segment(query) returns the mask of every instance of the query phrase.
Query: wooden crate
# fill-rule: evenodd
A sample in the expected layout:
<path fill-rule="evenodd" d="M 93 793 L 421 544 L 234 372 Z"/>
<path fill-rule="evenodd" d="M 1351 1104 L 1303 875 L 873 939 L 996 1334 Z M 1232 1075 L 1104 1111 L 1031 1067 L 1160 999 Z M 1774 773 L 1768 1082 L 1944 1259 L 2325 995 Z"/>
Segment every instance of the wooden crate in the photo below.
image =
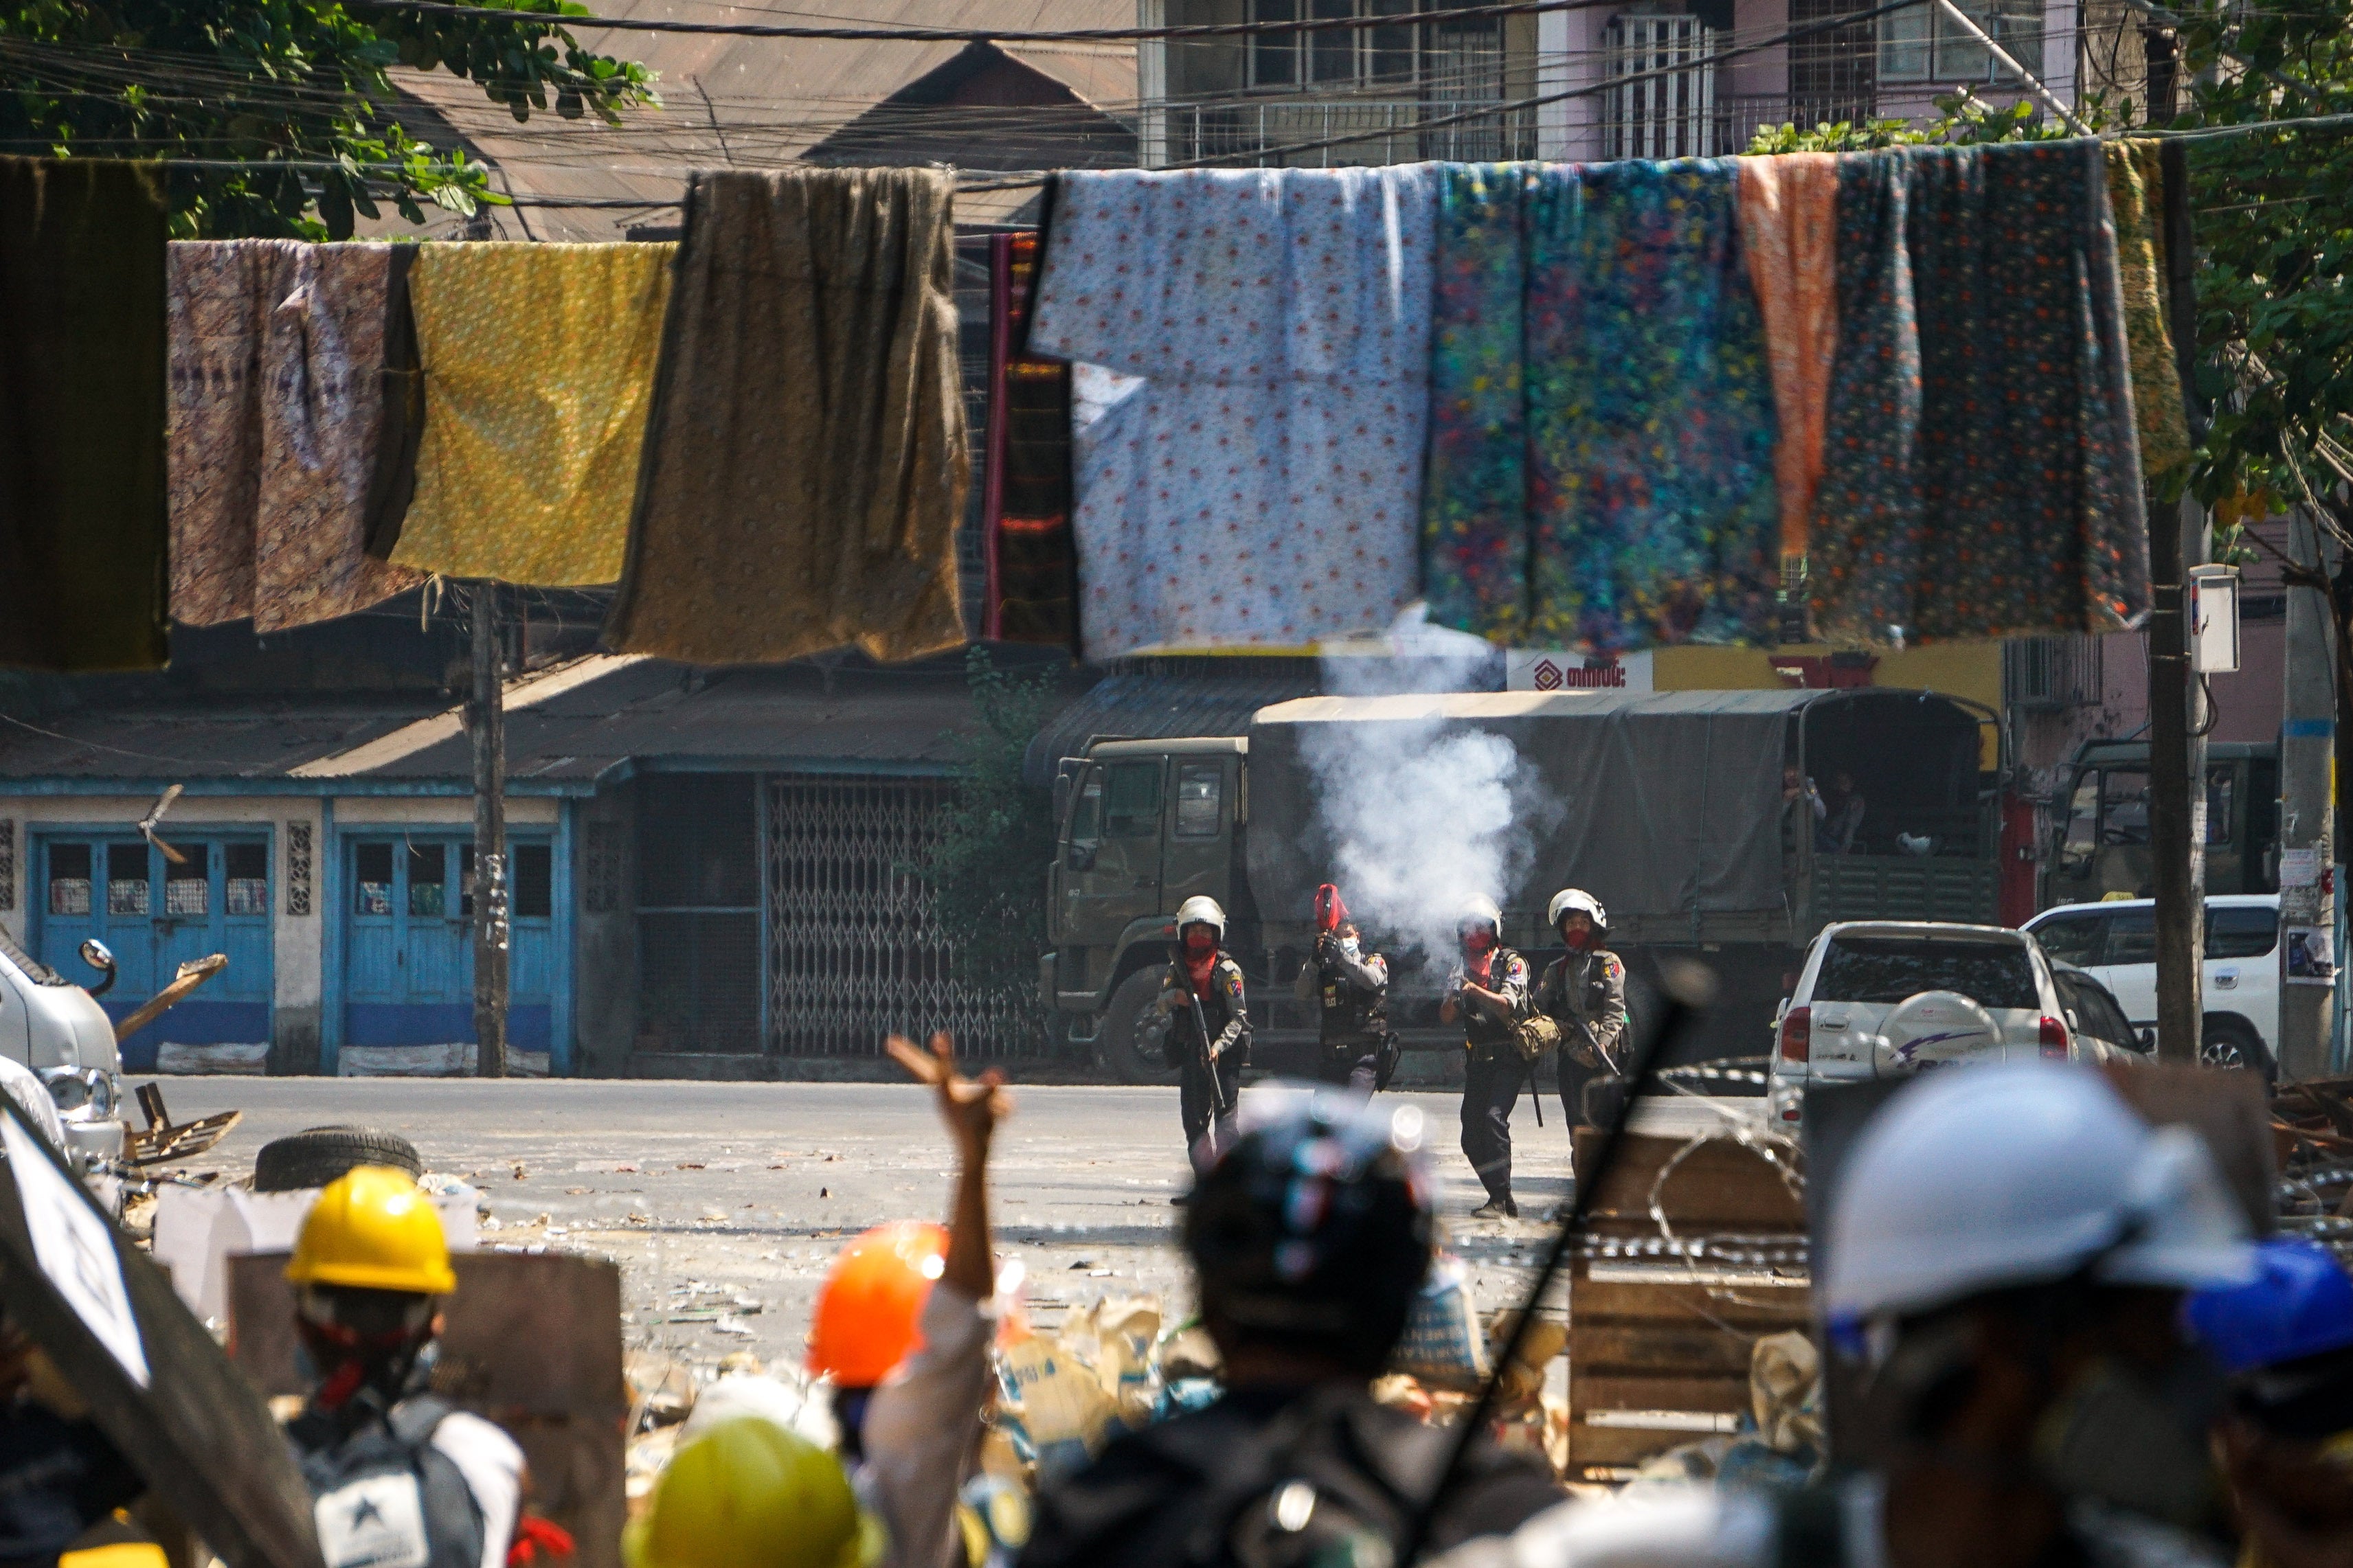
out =
<path fill-rule="evenodd" d="M 1659 1202 L 1679 1242 L 1731 1236 L 1801 1240 L 1806 1230 L 1802 1203 L 1759 1153 L 1729 1142 L 1708 1142 L 1684 1155 L 1688 1139 L 1629 1134 L 1596 1203 L 1588 1247 L 1571 1265 L 1569 1286 L 1570 1465 L 1606 1472 L 1624 1469 L 1669 1448 L 1732 1428 L 1751 1405 L 1747 1372 L 1755 1339 L 1811 1323 L 1810 1291 L 1805 1277 L 1707 1259 L 1695 1269 L 1679 1257 L 1638 1255 L 1631 1245 L 1660 1237 L 1651 1209 L 1652 1188 L 1670 1162 L 1683 1156 L 1659 1190 Z M 1593 1135 L 1577 1133 L 1578 1163 L 1590 1169 Z M 1606 1256 L 1612 1241 L 1625 1248 L 1626 1256 Z"/>

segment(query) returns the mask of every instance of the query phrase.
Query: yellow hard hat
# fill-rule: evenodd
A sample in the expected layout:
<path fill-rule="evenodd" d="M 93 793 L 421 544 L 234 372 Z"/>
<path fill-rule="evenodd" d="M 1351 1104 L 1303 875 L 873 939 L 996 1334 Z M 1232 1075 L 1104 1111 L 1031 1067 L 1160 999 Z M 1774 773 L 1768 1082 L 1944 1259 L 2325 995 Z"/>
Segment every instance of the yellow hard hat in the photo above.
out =
<path fill-rule="evenodd" d="M 442 1224 L 427 1197 L 404 1172 L 386 1167 L 360 1165 L 322 1189 L 305 1218 L 285 1277 L 297 1285 L 339 1286 L 439 1295 L 456 1289 Z"/>
<path fill-rule="evenodd" d="M 645 1512 L 625 1528 L 622 1543 L 626 1568 L 869 1568 L 883 1555 L 884 1537 L 879 1523 L 860 1510 L 839 1458 L 763 1417 L 745 1415 L 721 1422 L 677 1451 L 660 1476 Z"/>

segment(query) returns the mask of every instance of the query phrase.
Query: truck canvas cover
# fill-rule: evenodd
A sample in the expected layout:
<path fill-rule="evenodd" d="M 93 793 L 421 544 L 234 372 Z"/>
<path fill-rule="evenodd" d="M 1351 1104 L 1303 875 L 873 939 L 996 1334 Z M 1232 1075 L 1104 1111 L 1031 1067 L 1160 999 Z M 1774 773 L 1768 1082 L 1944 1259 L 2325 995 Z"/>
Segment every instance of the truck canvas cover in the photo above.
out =
<path fill-rule="evenodd" d="M 1535 837 L 1521 884 L 1501 900 L 1508 911 L 1540 915 L 1549 893 L 1566 884 L 1593 891 L 1616 917 L 1784 912 L 1787 903 L 1782 847 L 1782 773 L 1793 715 L 1832 691 L 1793 689 L 1639 693 L 1600 691 L 1307 698 L 1260 709 L 1250 726 L 1249 878 L 1268 920 L 1308 921 L 1314 887 L 1328 879 L 1333 849 L 1317 805 L 1318 777 L 1310 759 L 1334 754 L 1313 732 L 1336 726 L 1358 731 L 1342 744 L 1377 755 L 1383 745 L 1424 745 L 1464 729 L 1489 731 L 1510 741 L 1522 761 L 1521 816 Z"/>

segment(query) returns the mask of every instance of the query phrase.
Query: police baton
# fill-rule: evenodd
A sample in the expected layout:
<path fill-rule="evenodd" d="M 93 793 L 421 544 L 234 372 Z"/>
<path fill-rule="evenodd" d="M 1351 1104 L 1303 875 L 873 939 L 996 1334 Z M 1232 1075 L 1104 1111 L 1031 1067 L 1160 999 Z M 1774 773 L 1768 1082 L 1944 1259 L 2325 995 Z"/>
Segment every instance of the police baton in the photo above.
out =
<path fill-rule="evenodd" d="M 1663 1049 L 1678 1037 L 1714 996 L 1715 976 L 1704 966 L 1689 961 L 1662 964 L 1662 1008 L 1630 1053 L 1628 1089 L 1608 1126 L 1598 1130 L 1591 1171 L 1577 1171 L 1569 1215 L 1555 1237 L 1477 1402 L 1465 1417 L 1430 1493 L 1411 1516 L 1397 1562 L 1411 1568 L 1424 1554 L 1439 1510 L 1458 1481 L 1472 1447 L 1485 1430 L 1497 1402 L 1503 1379 L 1521 1351 L 1546 1293 L 1587 1221 L 1614 1164 L 1639 1089 Z"/>

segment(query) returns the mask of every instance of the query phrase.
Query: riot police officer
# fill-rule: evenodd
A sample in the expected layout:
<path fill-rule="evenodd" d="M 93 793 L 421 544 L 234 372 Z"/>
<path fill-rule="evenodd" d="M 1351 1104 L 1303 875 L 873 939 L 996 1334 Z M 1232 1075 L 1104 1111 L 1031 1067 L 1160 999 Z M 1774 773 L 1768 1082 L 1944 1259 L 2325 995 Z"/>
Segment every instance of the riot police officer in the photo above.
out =
<path fill-rule="evenodd" d="M 1535 1009 L 1559 1022 L 1563 1037 L 1558 1085 L 1568 1126 L 1595 1124 L 1599 1118 L 1582 1114 L 1589 1099 L 1599 1110 L 1601 1096 L 1585 1092 L 1587 1085 L 1622 1081 L 1621 1048 L 1629 1017 L 1625 998 L 1625 970 L 1622 961 L 1608 948 L 1608 919 L 1603 905 L 1588 891 L 1571 887 L 1556 893 L 1548 907 L 1548 920 L 1568 951 L 1544 971 L 1535 995 Z"/>
<path fill-rule="evenodd" d="M 1241 969 L 1222 949 L 1226 922 L 1221 907 L 1211 898 L 1198 895 L 1181 903 L 1176 917 L 1178 941 L 1155 1005 L 1171 1020 L 1163 1059 L 1180 1071 L 1180 1110 L 1188 1148 L 1198 1168 L 1207 1168 L 1237 1103 L 1241 1072 L 1250 1053 L 1250 1029 Z"/>
<path fill-rule="evenodd" d="M 1317 1079 L 1369 1095 L 1385 1084 L 1393 1055 L 1388 1026 L 1388 966 L 1381 953 L 1363 952 L 1360 927 L 1344 916 L 1333 931 L 1318 933 L 1313 956 L 1302 968 L 1293 987 L 1297 1000 L 1318 1002 L 1320 1050 L 1316 1067 Z"/>
<path fill-rule="evenodd" d="M 1628 1020 L 1623 962 L 1608 948 L 1608 918 L 1602 903 L 1586 890 L 1570 887 L 1556 893 L 1548 905 L 1548 920 L 1568 951 L 1545 969 L 1535 994 L 1534 1008 L 1559 1023 L 1562 1037 L 1557 1072 L 1559 1091 L 1567 1126 L 1593 1125 L 1608 1119 L 1610 1094 L 1628 1092 L 1621 1057 Z"/>
<path fill-rule="evenodd" d="M 1472 898 L 1458 927 L 1461 959 L 1451 973 L 1440 1013 L 1443 1023 L 1463 1023 L 1467 1058 L 1461 1114 L 1461 1147 L 1486 1190 L 1489 1201 L 1472 1212 L 1475 1218 L 1516 1217 L 1518 1212 L 1511 1192 L 1511 1141 L 1509 1121 L 1528 1069 L 1515 1040 L 1515 1027 L 1528 1006 L 1529 972 L 1525 958 L 1502 944 L 1501 910 L 1490 899 Z"/>

